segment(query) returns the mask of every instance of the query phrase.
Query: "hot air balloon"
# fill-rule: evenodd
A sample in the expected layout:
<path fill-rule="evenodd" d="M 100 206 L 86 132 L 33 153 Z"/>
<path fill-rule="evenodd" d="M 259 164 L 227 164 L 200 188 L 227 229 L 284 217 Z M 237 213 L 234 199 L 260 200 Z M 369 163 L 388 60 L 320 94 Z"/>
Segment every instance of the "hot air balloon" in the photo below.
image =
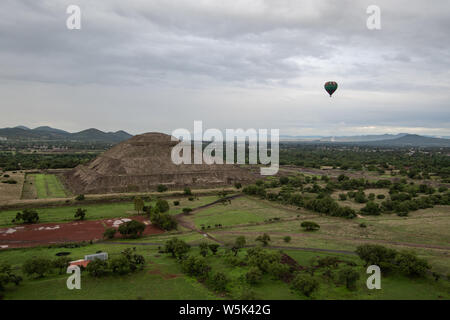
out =
<path fill-rule="evenodd" d="M 330 82 L 326 82 L 324 86 L 325 90 L 329 93 L 330 97 L 331 97 L 333 93 L 337 90 L 338 86 L 338 84 L 337 83 L 333 81 L 328 81 Z"/>

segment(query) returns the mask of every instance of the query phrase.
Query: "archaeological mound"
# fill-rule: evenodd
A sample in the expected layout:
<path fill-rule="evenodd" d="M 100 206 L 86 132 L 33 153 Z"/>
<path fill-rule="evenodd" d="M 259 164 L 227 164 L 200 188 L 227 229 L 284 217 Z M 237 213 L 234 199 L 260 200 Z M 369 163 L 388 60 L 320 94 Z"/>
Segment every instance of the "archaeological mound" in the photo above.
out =
<path fill-rule="evenodd" d="M 80 165 L 64 174 L 64 181 L 68 188 L 75 194 L 122 192 L 131 192 L 154 191 L 158 185 L 162 184 L 171 189 L 175 189 L 188 186 L 193 187 L 206 187 L 231 185 L 237 182 L 250 182 L 255 180 L 256 175 L 248 170 L 235 165 L 227 164 L 181 164 L 177 165 L 172 162 L 171 153 L 173 146 L 179 144 L 177 140 L 173 141 L 170 135 L 159 133 L 148 133 L 135 136 L 111 148 L 86 165 Z"/>

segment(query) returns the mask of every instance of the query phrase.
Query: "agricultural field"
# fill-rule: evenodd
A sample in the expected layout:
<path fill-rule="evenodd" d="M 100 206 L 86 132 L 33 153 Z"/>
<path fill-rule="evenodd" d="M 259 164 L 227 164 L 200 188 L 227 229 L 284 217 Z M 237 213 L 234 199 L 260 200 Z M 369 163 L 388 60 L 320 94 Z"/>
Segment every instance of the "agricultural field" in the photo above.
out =
<path fill-rule="evenodd" d="M 12 200 L 16 200 L 21 198 L 22 188 L 24 183 L 24 179 L 25 173 L 18 171 L 13 171 L 1 172 L 0 170 L 0 202 Z"/>
<path fill-rule="evenodd" d="M 34 181 L 34 185 L 36 189 L 37 198 L 41 199 L 54 198 L 63 198 L 68 196 L 68 193 L 59 179 L 55 174 L 44 174 L 38 173 L 40 174 L 30 174 L 31 181 L 35 180 Z"/>

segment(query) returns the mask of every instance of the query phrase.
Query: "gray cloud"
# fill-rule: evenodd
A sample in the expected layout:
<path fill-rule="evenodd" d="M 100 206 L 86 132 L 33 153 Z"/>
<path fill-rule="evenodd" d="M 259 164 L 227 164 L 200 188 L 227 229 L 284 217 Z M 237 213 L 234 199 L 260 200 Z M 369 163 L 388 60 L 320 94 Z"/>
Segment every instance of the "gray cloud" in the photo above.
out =
<path fill-rule="evenodd" d="M 134 133 L 158 130 L 169 132 L 178 127 L 191 127 L 193 119 L 203 120 L 208 127 L 276 127 L 289 134 L 355 133 L 359 130 L 380 131 L 428 130 L 434 134 L 450 134 L 449 88 L 450 46 L 447 39 L 450 26 L 450 4 L 444 0 L 438 0 L 430 4 L 419 0 L 377 1 L 382 13 L 382 31 L 369 31 L 366 27 L 366 9 L 373 1 L 280 0 L 195 1 L 154 0 L 150 1 L 26 0 L 3 0 L 0 4 L 0 87 L 2 111 L 9 110 L 0 120 L 0 126 L 50 124 L 72 130 L 95 127 L 107 130 L 125 129 Z M 82 31 L 70 31 L 65 28 L 66 9 L 69 4 L 78 4 L 82 10 Z M 323 83 L 328 80 L 337 80 L 340 86 L 334 98 L 329 100 L 323 90 Z"/>

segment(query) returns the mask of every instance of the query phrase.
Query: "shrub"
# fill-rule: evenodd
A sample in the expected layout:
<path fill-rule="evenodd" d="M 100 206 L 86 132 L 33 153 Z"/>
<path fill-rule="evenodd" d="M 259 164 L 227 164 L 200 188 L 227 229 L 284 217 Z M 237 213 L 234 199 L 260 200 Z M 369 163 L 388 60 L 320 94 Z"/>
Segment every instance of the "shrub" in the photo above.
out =
<path fill-rule="evenodd" d="M 359 227 L 364 228 L 368 227 L 367 226 L 365 223 L 361 223 L 360 222 Z"/>
<path fill-rule="evenodd" d="M 394 263 L 394 259 L 396 255 L 396 251 L 392 249 L 384 247 L 380 245 L 375 245 L 368 244 L 362 245 L 357 247 L 356 252 L 360 258 L 364 261 L 366 266 L 371 265 L 378 265 L 384 272 L 388 272 L 394 269 L 395 267 Z"/>
<path fill-rule="evenodd" d="M 254 240 L 260 242 L 261 242 L 263 246 L 267 246 L 270 241 L 271 241 L 270 236 L 266 233 L 262 234 L 264 235 L 259 236 Z"/>
<path fill-rule="evenodd" d="M 286 236 L 283 238 L 284 242 L 289 243 L 291 241 L 291 237 L 290 236 Z"/>
<path fill-rule="evenodd" d="M 213 254 L 214 256 L 217 253 L 218 249 L 220 246 L 219 244 L 212 243 L 214 244 L 209 244 L 208 246 L 211 251 Z"/>
<path fill-rule="evenodd" d="M 406 252 L 398 252 L 395 258 L 395 264 L 400 272 L 405 275 L 411 277 L 425 277 L 426 273 L 430 268 L 426 260 L 418 258 L 414 253 Z"/>
<path fill-rule="evenodd" d="M 160 213 L 163 213 L 169 211 L 170 207 L 167 201 L 163 199 L 159 199 L 156 201 L 155 208 L 159 210 Z"/>
<path fill-rule="evenodd" d="M 113 239 L 117 231 L 115 228 L 107 228 L 103 234 L 103 237 L 106 239 Z"/>
<path fill-rule="evenodd" d="M 208 243 L 206 242 L 202 242 L 199 245 L 200 253 L 203 257 L 207 257 L 205 256 L 207 255 L 209 250 Z"/>
<path fill-rule="evenodd" d="M 261 271 L 258 267 L 251 267 L 245 276 L 246 280 L 249 284 L 254 285 L 260 282 L 262 278 L 262 274 L 263 275 Z"/>
<path fill-rule="evenodd" d="M 168 187 L 164 185 L 160 184 L 157 186 L 157 191 L 162 193 L 163 192 L 167 191 L 168 189 Z"/>
<path fill-rule="evenodd" d="M 214 290 L 218 292 L 223 292 L 227 291 L 226 289 L 227 283 L 228 285 L 229 280 L 225 274 L 221 272 L 218 272 L 212 276 L 210 280 L 210 285 L 213 289 Z"/>
<path fill-rule="evenodd" d="M 170 214 L 164 213 L 154 213 L 150 215 L 150 219 L 153 225 L 154 225 L 160 228 L 168 231 L 171 230 L 176 229 L 178 224 L 176 220 Z"/>
<path fill-rule="evenodd" d="M 275 279 L 282 279 L 287 275 L 289 274 L 290 268 L 288 264 L 283 264 L 279 262 L 273 262 L 269 264 L 267 269 L 268 273 L 272 275 Z"/>
<path fill-rule="evenodd" d="M 190 188 L 189 187 L 185 187 L 187 188 L 184 188 L 184 195 L 192 195 L 192 192 Z"/>
<path fill-rule="evenodd" d="M 380 206 L 376 203 L 372 201 L 368 201 L 370 202 L 367 202 L 366 206 L 361 209 L 361 211 L 363 214 L 370 215 L 380 215 L 381 211 L 381 210 Z"/>
<path fill-rule="evenodd" d="M 14 283 L 15 285 L 19 285 L 22 280 L 22 277 L 15 275 L 12 271 L 11 265 L 7 263 L 3 263 L 1 264 L 0 265 L 0 300 L 1 298 L 1 292 L 5 290 L 5 286 L 10 283 Z"/>
<path fill-rule="evenodd" d="M 194 201 L 195 200 L 194 197 L 189 197 L 188 200 L 190 201 Z"/>
<path fill-rule="evenodd" d="M 16 215 L 15 219 L 12 220 L 13 223 L 17 222 L 21 220 L 23 221 L 23 223 L 29 224 L 36 223 L 39 221 L 39 217 L 37 211 L 30 209 L 26 209 L 21 212 L 23 213 L 18 212 Z"/>
<path fill-rule="evenodd" d="M 22 269 L 23 273 L 29 276 L 32 276 L 36 274 L 38 278 L 43 277 L 46 273 L 50 272 L 52 264 L 51 260 L 50 260 L 46 258 L 33 258 L 28 260 L 23 264 Z"/>
<path fill-rule="evenodd" d="M 345 284 L 346 288 L 350 290 L 352 290 L 356 289 L 356 284 L 360 277 L 360 275 L 354 268 L 347 266 L 338 271 L 338 279 L 340 283 Z"/>
<path fill-rule="evenodd" d="M 235 188 L 237 189 L 241 189 L 242 188 L 242 184 L 240 182 L 236 182 L 234 185 Z"/>
<path fill-rule="evenodd" d="M 347 200 L 347 194 L 342 193 L 340 195 L 339 193 L 339 198 L 342 202 L 343 201 Z"/>
<path fill-rule="evenodd" d="M 182 271 L 191 276 L 197 277 L 201 279 L 206 279 L 208 276 L 210 269 L 211 269 L 204 258 L 200 257 L 189 256 L 189 257 L 183 260 L 182 263 Z"/>
<path fill-rule="evenodd" d="M 75 219 L 84 220 L 84 219 L 86 215 L 87 210 L 86 209 L 78 208 L 75 213 L 74 217 Z"/>
<path fill-rule="evenodd" d="M 299 292 L 308 297 L 310 297 L 319 287 L 319 282 L 311 276 L 307 275 L 299 274 L 295 276 L 291 283 L 291 288 L 295 291 Z"/>
<path fill-rule="evenodd" d="M 193 209 L 191 208 L 185 207 L 187 208 L 183 208 L 182 210 L 183 214 L 187 214 L 186 215 L 192 212 Z"/>
<path fill-rule="evenodd" d="M 381 194 L 378 194 L 377 197 L 377 199 L 385 199 L 385 195 Z"/>
<path fill-rule="evenodd" d="M 58 269 L 60 275 L 66 272 L 68 266 L 71 259 L 67 257 L 63 256 L 52 261 L 52 267 Z"/>
<path fill-rule="evenodd" d="M 319 229 L 320 229 L 320 225 L 317 224 L 317 223 L 310 221 L 305 221 L 301 223 L 301 227 L 305 229 L 307 231 L 315 231 Z"/>
<path fill-rule="evenodd" d="M 179 201 L 173 201 L 174 206 L 177 206 L 181 203 Z"/>
<path fill-rule="evenodd" d="M 121 255 L 110 260 L 109 265 L 110 269 L 113 274 L 119 275 L 123 275 L 131 273 L 132 270 L 130 261 L 123 255 Z"/>
<path fill-rule="evenodd" d="M 83 194 L 79 194 L 81 195 L 76 196 L 75 200 L 80 201 L 81 201 L 85 200 L 85 196 Z"/>
<path fill-rule="evenodd" d="M 128 238 L 137 238 L 141 236 L 144 231 L 146 227 L 147 226 L 143 223 L 135 220 L 130 220 L 132 221 L 126 222 L 124 223 L 119 226 L 118 230 L 121 235 Z"/>
<path fill-rule="evenodd" d="M 172 257 L 176 258 L 181 259 L 188 253 L 190 249 L 190 245 L 183 241 L 175 237 L 165 242 L 164 252 L 173 254 L 172 255 Z"/>
<path fill-rule="evenodd" d="M 367 202 L 367 200 L 364 192 L 363 191 L 359 191 L 356 193 L 354 198 L 357 203 L 363 203 Z"/>
<path fill-rule="evenodd" d="M 107 275 L 110 271 L 108 264 L 106 261 L 99 259 L 95 259 L 88 264 L 86 270 L 91 276 L 96 277 L 101 277 Z"/>
<path fill-rule="evenodd" d="M 17 181 L 13 179 L 10 179 L 2 181 L 2 183 L 9 184 L 17 184 Z"/>

